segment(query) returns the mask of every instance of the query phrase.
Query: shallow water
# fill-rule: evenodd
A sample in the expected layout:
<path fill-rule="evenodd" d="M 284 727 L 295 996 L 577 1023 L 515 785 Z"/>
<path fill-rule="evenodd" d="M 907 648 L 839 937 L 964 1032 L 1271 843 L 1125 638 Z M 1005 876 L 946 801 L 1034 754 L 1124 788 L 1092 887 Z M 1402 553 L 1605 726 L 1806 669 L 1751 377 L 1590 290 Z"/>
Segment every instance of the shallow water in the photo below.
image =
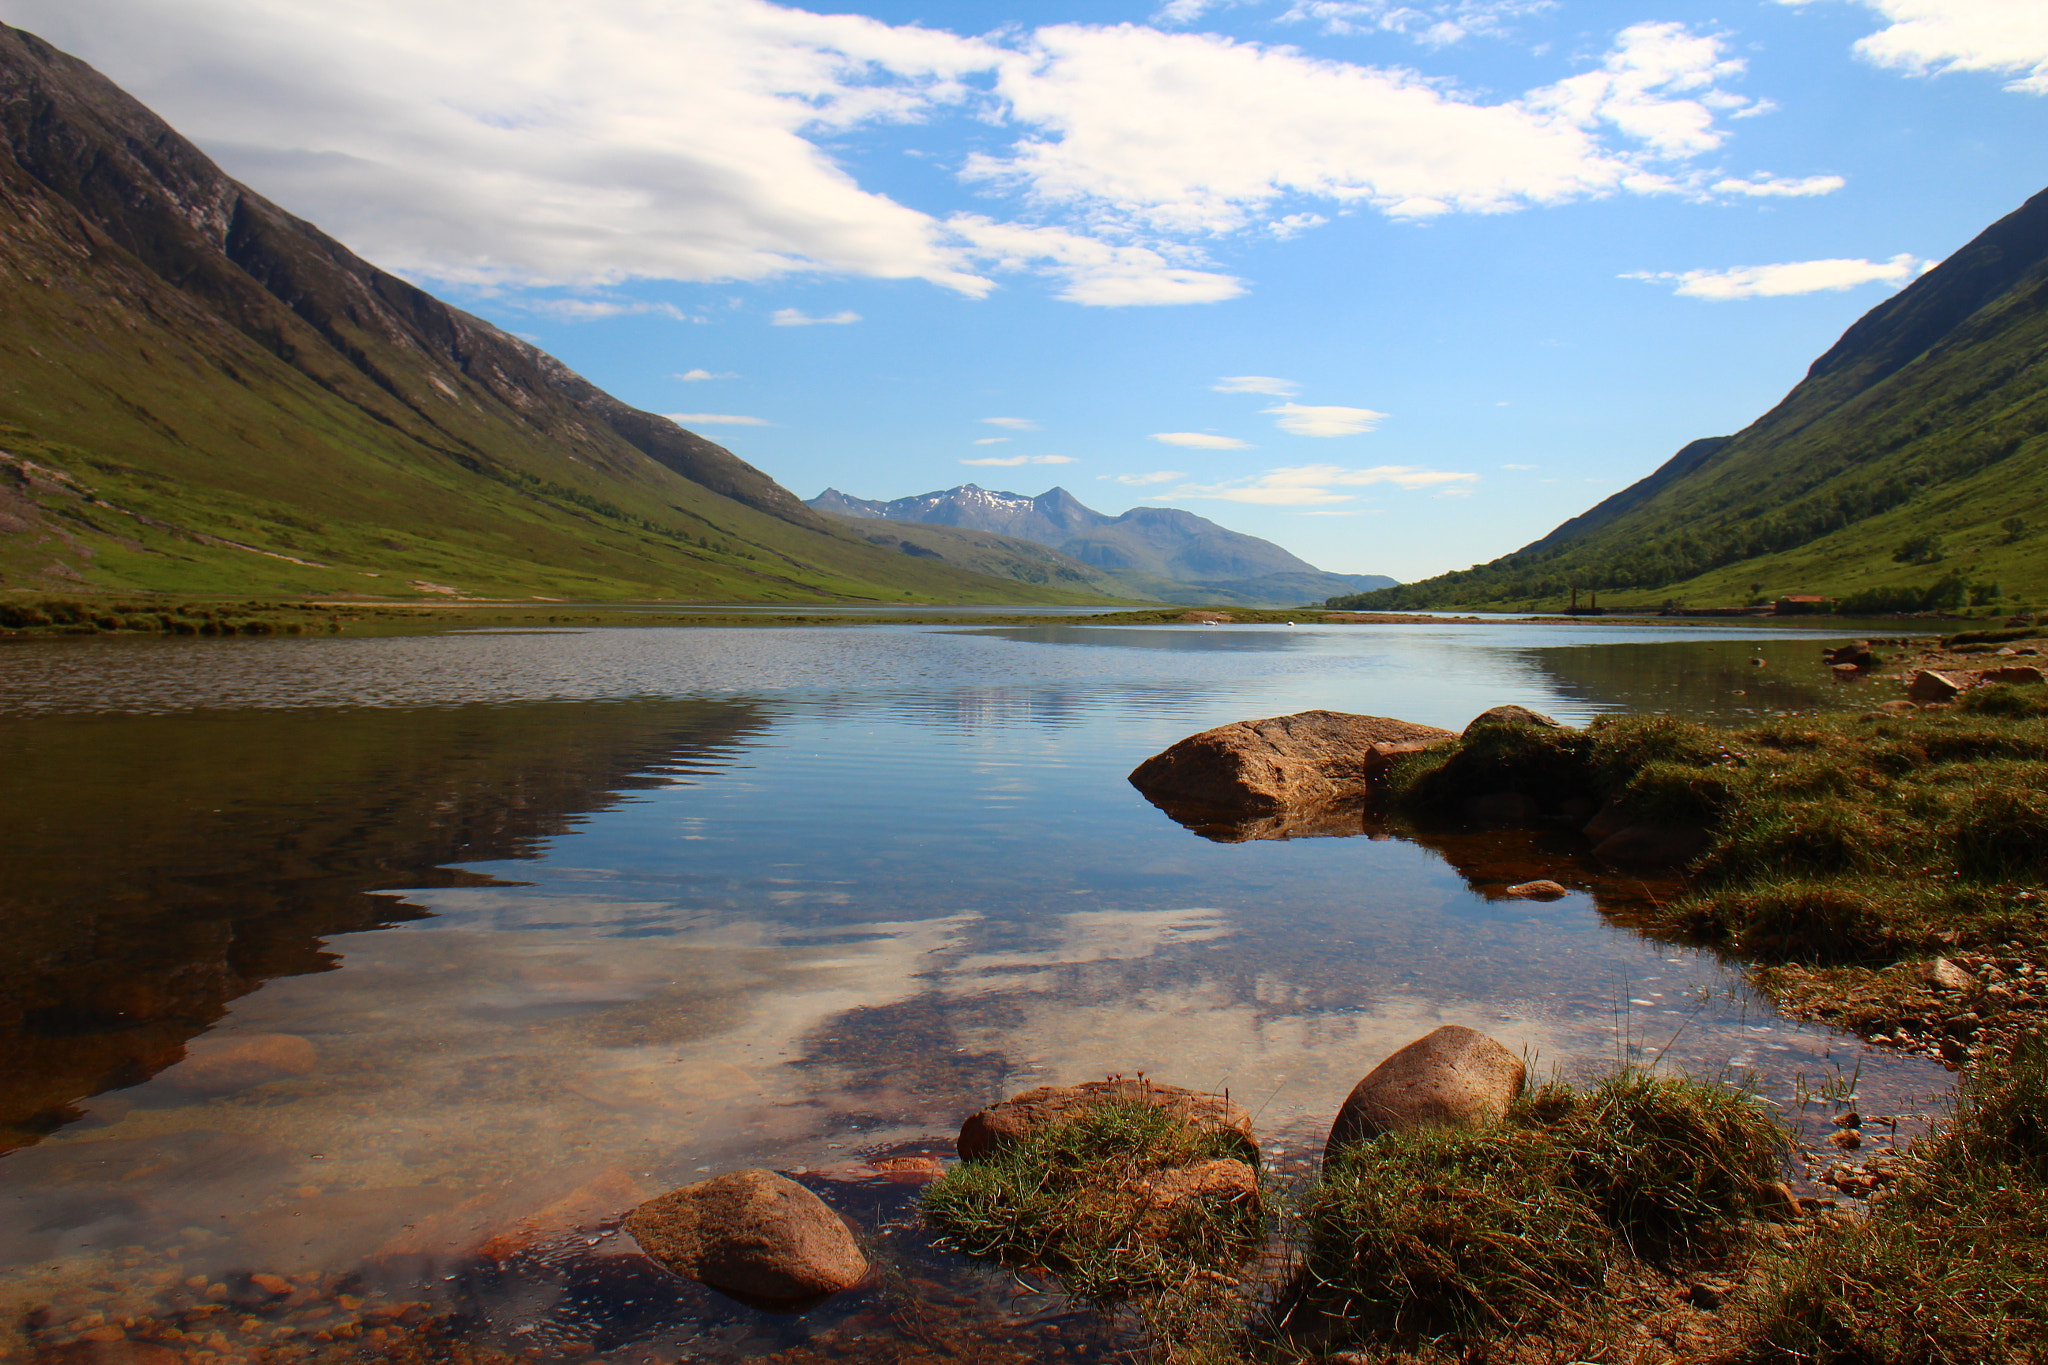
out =
<path fill-rule="evenodd" d="M 1136 762 L 1186 734 L 1231 720 L 1322 706 L 1453 726 L 1509 700 L 1579 723 L 1605 710 L 1663 710 L 1720 720 L 1872 700 L 1819 668 L 1819 637 L 1771 629 L 1445 624 L 1409 627 L 641 629 L 335 640 L 57 641 L 0 648 L 0 759 L 7 773 L 0 1066 L 0 1285 L 10 1303 L 50 1303 L 18 1348 L 113 1332 L 214 1360 L 361 1331 L 377 1305 L 462 1313 L 453 1330 L 564 1360 L 625 1348 L 756 1357 L 802 1341 L 836 1355 L 925 1330 L 1041 1331 L 1083 1354 L 1110 1345 L 1042 1287 L 975 1273 L 924 1243 L 902 1186 L 838 1179 L 858 1152 L 941 1150 L 966 1112 L 1022 1087 L 1137 1072 L 1242 1098 L 1282 1169 L 1302 1169 L 1347 1089 L 1386 1052 L 1444 1022 L 1471 1023 L 1566 1075 L 1660 1053 L 1704 1075 L 1747 1076 L 1789 1116 L 1818 1122 L 1853 1075 L 1866 1113 L 1924 1114 L 1947 1082 L 1939 1068 L 1772 1016 L 1712 954 L 1647 940 L 1625 927 L 1629 908 L 1672 888 L 1604 874 L 1574 835 L 1472 830 L 1417 841 L 1364 837 L 1213 843 L 1174 824 L 1123 781 Z M 878 1237 L 901 1273 L 799 1318 L 765 1316 L 647 1271 L 603 1220 L 644 1196 L 744 1164 L 796 1171 Z M 154 1330 L 205 1306 L 255 1325 L 214 1342 Z M 1578 889 L 1550 904 L 1491 899 L 1486 890 L 1540 874 Z M 524 1220 L 549 1235 L 486 1268 L 469 1252 Z M 287 1297 L 249 1290 L 251 1273 L 298 1279 Z"/>

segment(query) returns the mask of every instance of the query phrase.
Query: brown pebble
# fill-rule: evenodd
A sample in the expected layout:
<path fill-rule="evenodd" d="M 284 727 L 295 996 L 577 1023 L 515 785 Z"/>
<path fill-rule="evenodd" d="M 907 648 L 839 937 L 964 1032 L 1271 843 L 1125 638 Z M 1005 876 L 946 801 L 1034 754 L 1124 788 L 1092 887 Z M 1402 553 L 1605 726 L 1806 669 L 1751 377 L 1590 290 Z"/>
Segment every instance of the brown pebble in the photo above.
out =
<path fill-rule="evenodd" d="M 250 1281 L 252 1285 L 274 1296 L 285 1296 L 293 1292 L 294 1286 L 287 1280 L 279 1276 L 263 1273 L 250 1275 Z"/>

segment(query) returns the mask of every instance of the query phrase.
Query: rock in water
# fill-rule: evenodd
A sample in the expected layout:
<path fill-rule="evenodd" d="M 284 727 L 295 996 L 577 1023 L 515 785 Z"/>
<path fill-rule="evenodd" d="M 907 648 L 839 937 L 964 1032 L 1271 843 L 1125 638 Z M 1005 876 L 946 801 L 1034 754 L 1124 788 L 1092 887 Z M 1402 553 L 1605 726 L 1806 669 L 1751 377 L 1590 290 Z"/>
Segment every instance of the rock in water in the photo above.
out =
<path fill-rule="evenodd" d="M 1388 1133 L 1430 1126 L 1477 1127 L 1500 1120 L 1524 1086 L 1527 1071 L 1521 1060 L 1487 1035 L 1466 1027 L 1451 1025 L 1440 1028 L 1389 1055 L 1352 1090 L 1333 1124 L 1326 1147 L 1326 1164 L 1344 1147 Z"/>
<path fill-rule="evenodd" d="M 1553 900 L 1569 894 L 1568 888 L 1553 880 L 1540 879 L 1508 886 L 1500 893 L 1507 898 Z"/>
<path fill-rule="evenodd" d="M 771 1171 L 746 1168 L 678 1189 L 638 1206 L 626 1218 L 623 1225 L 649 1256 L 672 1272 L 744 1298 L 793 1302 L 836 1292 L 854 1285 L 867 1273 L 868 1264 L 848 1228 L 830 1208 L 803 1186 Z"/>
<path fill-rule="evenodd" d="M 1450 731 L 1389 718 L 1315 710 L 1288 716 L 1232 723 L 1186 738 L 1144 762 L 1129 775 L 1133 785 L 1155 802 L 1174 802 L 1262 812 L 1368 796 L 1394 757 L 1455 736 Z"/>
<path fill-rule="evenodd" d="M 1087 1108 L 1106 1103 L 1144 1103 L 1166 1109 L 1198 1130 L 1231 1135 L 1249 1160 L 1257 1161 L 1259 1151 L 1249 1112 L 1224 1096 L 1194 1091 L 1141 1079 L 1114 1078 L 1075 1086 L 1046 1086 L 1022 1093 L 970 1115 L 963 1124 L 957 1145 L 962 1160 L 978 1160 L 1017 1140 L 1073 1118 Z"/>

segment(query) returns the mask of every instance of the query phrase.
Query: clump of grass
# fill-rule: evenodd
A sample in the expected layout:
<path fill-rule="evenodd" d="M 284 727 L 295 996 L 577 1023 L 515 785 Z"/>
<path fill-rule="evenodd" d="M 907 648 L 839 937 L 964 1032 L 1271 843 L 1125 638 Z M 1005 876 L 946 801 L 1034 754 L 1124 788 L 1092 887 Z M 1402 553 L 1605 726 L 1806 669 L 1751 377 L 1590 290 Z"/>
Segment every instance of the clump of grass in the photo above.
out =
<path fill-rule="evenodd" d="M 2007 1060 L 1993 1059 L 1963 1081 L 1954 1118 L 1938 1136 L 1916 1147 L 1917 1165 L 1875 1208 L 1866 1221 L 1833 1237 L 1815 1240 L 1783 1266 L 1757 1310 L 1758 1341 L 1750 1356 L 1759 1360 L 1855 1362 L 1859 1365 L 1997 1365 L 2048 1358 L 2048 1039 L 2024 1037 Z"/>
<path fill-rule="evenodd" d="M 1112 1101 L 1089 1107 L 1067 1121 L 1025 1137 L 980 1160 L 964 1162 L 925 1190 L 924 1214 L 965 1252 L 1056 1274 L 1071 1291 L 1090 1299 L 1113 1302 L 1147 1290 L 1182 1285 L 1200 1271 L 1222 1272 L 1240 1264 L 1261 1235 L 1264 1215 L 1256 1192 L 1159 1200 L 1154 1194 L 1160 1174 L 1206 1161 L 1242 1159 L 1246 1154 L 1235 1134 L 1200 1130 L 1165 1109 L 1144 1103 Z"/>
<path fill-rule="evenodd" d="M 1553 1082 L 1519 1099 L 1501 1124 L 1475 1131 L 1428 1129 L 1384 1135 L 1341 1151 L 1303 1198 L 1304 1267 L 1300 1294 L 1329 1320 L 1347 1321 L 1355 1332 L 1404 1339 L 1452 1337 L 1470 1340 L 1512 1332 L 1584 1330 L 1595 1291 L 1624 1260 L 1672 1267 L 1727 1248 L 1743 1220 L 1783 1199 L 1772 1187 L 1789 1140 L 1777 1122 L 1748 1095 L 1720 1085 L 1626 1068 L 1583 1091 Z"/>
<path fill-rule="evenodd" d="M 1737 1089 L 1630 1067 L 1606 1078 L 1584 1093 L 1553 1084 L 1538 1091 L 1518 1110 L 1522 1122 L 1540 1122 L 1546 1139 L 1564 1150 L 1570 1182 L 1591 1200 L 1601 1219 L 1641 1259 L 1662 1264 L 1714 1250 L 1741 1221 L 1781 1196 L 1771 1189 L 1790 1144 L 1784 1129 L 1748 1094 Z"/>
<path fill-rule="evenodd" d="M 1457 743 L 1429 749 L 1401 763 L 1388 775 L 1389 795 L 1397 807 L 1415 814 L 1434 816 L 1456 815 L 1470 797 L 1510 793 L 1527 797 L 1547 809 L 1571 800 L 1591 798 L 1596 794 L 1592 737 L 1571 728 L 1509 722 L 1480 724 L 1471 728 Z"/>
<path fill-rule="evenodd" d="M 1572 1314 L 1585 1291 L 1601 1284 L 1611 1236 L 1587 1197 L 1568 1182 L 1562 1151 L 1535 1131 L 1501 1128 L 1477 1132 L 1437 1129 L 1386 1135 L 1345 1150 L 1303 1202 L 1304 1294 L 1328 1317 L 1348 1319 L 1376 1334 L 1400 1337 L 1479 1334 L 1522 1329 Z"/>
<path fill-rule="evenodd" d="M 1782 717 L 1725 732 L 1664 717 L 1601 718 L 1582 732 L 1494 725 L 1405 761 L 1390 774 L 1387 795 L 1395 812 L 1424 820 L 1455 814 L 1469 797 L 1508 789 L 1551 800 L 1559 793 L 1590 794 L 1619 824 L 1694 824 L 1712 835 L 1687 895 L 1657 910 L 1651 922 L 1767 960 L 1836 963 L 1873 961 L 2048 934 L 2048 913 L 2015 893 L 2048 877 L 2048 686 L 2006 685 L 1970 690 L 1956 709 L 1895 716 Z"/>

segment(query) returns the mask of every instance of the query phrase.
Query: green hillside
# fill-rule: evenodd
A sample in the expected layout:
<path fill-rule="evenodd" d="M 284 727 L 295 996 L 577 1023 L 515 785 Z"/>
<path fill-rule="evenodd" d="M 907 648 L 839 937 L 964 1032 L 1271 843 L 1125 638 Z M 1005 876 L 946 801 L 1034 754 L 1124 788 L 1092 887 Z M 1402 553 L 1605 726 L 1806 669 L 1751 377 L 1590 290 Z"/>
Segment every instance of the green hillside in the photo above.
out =
<path fill-rule="evenodd" d="M 226 176 L 188 142 L 90 68 L 22 32 L 0 26 L 0 434 L 0 589 L 408 595 L 1099 602 L 1094 592 L 982 576 L 931 558 L 868 544 L 711 441 L 613 399 L 532 346 L 389 275 Z"/>
<path fill-rule="evenodd" d="M 1331 599 L 1332 607 L 1555 607 L 1576 590 L 1599 593 L 1602 606 L 1726 606 L 1802 592 L 1838 598 L 1852 611 L 1995 608 L 2048 599 L 2048 194 L 2044 191 L 1855 324 L 1778 406 L 1734 437 L 1695 442 L 1657 472 L 1533 544 L 1488 564 L 1391 589 Z"/>

